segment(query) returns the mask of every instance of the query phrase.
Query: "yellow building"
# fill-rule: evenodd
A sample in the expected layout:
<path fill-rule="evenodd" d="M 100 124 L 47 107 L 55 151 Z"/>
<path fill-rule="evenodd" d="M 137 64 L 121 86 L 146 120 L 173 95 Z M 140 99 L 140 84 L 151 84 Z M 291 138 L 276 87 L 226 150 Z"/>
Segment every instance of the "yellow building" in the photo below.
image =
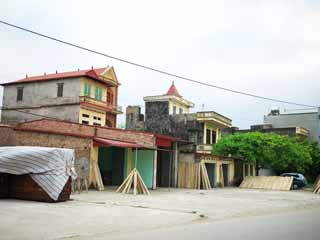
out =
<path fill-rule="evenodd" d="M 101 79 L 99 80 L 85 76 L 81 77 L 80 86 L 80 102 L 79 123 L 91 125 L 96 125 L 112 127 L 116 127 L 116 120 L 117 114 L 122 113 L 121 108 L 117 106 L 118 98 L 118 88 L 119 84 L 113 67 L 106 67 L 108 68 L 96 69 L 92 69 L 95 73 Z"/>

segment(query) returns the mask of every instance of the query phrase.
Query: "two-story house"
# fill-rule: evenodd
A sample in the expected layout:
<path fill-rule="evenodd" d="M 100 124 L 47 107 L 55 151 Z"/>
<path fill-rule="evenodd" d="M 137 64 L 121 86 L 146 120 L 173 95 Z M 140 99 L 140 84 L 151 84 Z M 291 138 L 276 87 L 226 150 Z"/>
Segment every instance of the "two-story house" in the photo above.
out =
<path fill-rule="evenodd" d="M 121 109 L 118 105 L 118 88 L 119 84 L 113 67 L 107 67 L 103 68 L 92 68 L 88 70 L 79 70 L 75 71 L 50 74 L 46 74 L 39 76 L 27 76 L 20 80 L 1 84 L 4 88 L 3 97 L 2 123 L 16 123 L 28 121 L 45 117 L 92 125 L 98 125 L 103 126 L 116 127 L 117 119 L 117 114 L 121 114 Z"/>
<path fill-rule="evenodd" d="M 212 155 L 212 150 L 213 146 L 221 137 L 222 129 L 232 127 L 232 120 L 218 113 L 211 111 L 191 113 L 194 104 L 181 96 L 173 83 L 166 94 L 161 95 L 144 97 L 145 105 L 145 116 L 142 114 L 139 106 L 129 106 L 127 110 L 126 121 L 126 128 L 133 130 L 138 128 L 141 130 L 142 125 L 145 131 L 172 136 L 181 139 L 183 144 L 179 145 L 178 182 L 178 187 L 195 187 L 192 181 L 197 174 L 194 170 L 193 164 L 199 164 L 200 162 L 206 165 L 209 178 L 212 186 L 224 185 L 228 185 L 234 182 L 235 172 L 235 159 L 228 157 L 224 157 Z M 188 164 L 187 168 L 184 164 Z"/>

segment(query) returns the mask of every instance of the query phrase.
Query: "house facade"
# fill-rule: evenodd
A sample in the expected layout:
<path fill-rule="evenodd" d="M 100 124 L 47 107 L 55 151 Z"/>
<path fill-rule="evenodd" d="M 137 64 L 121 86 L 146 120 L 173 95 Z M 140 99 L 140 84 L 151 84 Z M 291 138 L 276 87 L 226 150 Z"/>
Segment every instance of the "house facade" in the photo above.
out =
<path fill-rule="evenodd" d="M 26 77 L 20 80 L 1 84 L 4 88 L 3 99 L 2 122 L 12 124 L 43 118 L 42 116 L 90 125 L 115 127 L 117 123 L 117 114 L 121 114 L 121 109 L 118 105 L 118 90 L 119 84 L 113 67 L 107 67 L 105 68 L 94 68 L 87 70 L 78 70 L 78 71 L 49 74 L 45 74 L 41 76 Z"/>
<path fill-rule="evenodd" d="M 178 156 L 176 139 L 172 137 L 149 133 L 97 126 L 92 126 L 58 120 L 46 119 L 39 119 L 31 121 L 20 123 L 14 126 L 0 124 L 0 131 L 0 146 L 36 146 L 62 148 L 69 148 L 75 150 L 75 166 L 80 162 L 87 162 L 89 165 L 88 176 L 90 185 L 99 190 L 109 186 L 120 186 L 134 167 L 138 170 L 146 186 L 150 189 L 155 189 L 158 187 L 176 187 Z"/>
<path fill-rule="evenodd" d="M 222 129 L 232 127 L 232 120 L 216 112 L 211 111 L 191 113 L 191 109 L 195 106 L 192 102 L 183 98 L 179 93 L 173 82 L 166 94 L 162 95 L 144 97 L 145 105 L 145 115 L 143 116 L 139 107 L 130 105 L 127 109 L 126 118 L 126 129 L 134 129 L 143 127 L 145 131 L 167 135 L 184 140 L 179 145 L 178 168 L 178 187 L 196 188 L 193 180 L 198 174 L 195 170 L 199 164 L 205 164 L 212 187 L 217 186 L 225 186 L 232 185 L 235 181 L 235 174 L 236 160 L 231 157 L 216 156 L 212 154 L 214 144 L 218 142 L 221 137 Z"/>
<path fill-rule="evenodd" d="M 320 144 L 320 108 L 311 108 L 307 109 L 303 109 L 283 110 L 271 110 L 264 118 L 264 124 L 271 124 L 275 128 L 279 128 L 298 127 L 303 128 L 309 131 L 309 135 L 308 137 L 310 141 L 317 142 Z"/>

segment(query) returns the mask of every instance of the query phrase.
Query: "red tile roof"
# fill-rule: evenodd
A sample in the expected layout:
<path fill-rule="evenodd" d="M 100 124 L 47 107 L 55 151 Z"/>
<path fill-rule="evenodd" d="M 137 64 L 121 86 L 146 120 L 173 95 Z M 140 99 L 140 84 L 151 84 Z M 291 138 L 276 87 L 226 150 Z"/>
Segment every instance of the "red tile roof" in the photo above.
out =
<path fill-rule="evenodd" d="M 181 97 L 181 96 L 178 92 L 174 84 L 174 82 L 172 82 L 172 84 L 169 89 L 167 93 L 165 94 L 168 95 L 175 95 L 176 96 Z"/>
<path fill-rule="evenodd" d="M 106 83 L 106 80 L 103 79 L 99 76 L 108 68 L 104 67 L 106 68 L 100 68 L 85 70 L 66 72 L 59 73 L 49 74 L 39 76 L 27 77 L 16 81 L 0 84 L 3 85 L 7 85 L 23 83 L 35 82 L 46 81 L 69 78 L 84 77 L 88 77 L 97 80 L 101 82 Z"/>

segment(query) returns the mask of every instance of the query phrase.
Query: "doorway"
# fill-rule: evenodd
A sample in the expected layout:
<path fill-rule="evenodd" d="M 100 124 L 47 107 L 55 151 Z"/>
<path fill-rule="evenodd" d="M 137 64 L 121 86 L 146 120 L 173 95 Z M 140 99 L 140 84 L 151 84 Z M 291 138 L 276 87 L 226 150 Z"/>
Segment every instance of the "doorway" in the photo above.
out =
<path fill-rule="evenodd" d="M 103 182 L 104 185 L 111 186 L 120 186 L 124 179 L 124 174 L 125 154 L 125 150 L 124 148 L 114 147 L 99 147 L 98 162 Z"/>
<path fill-rule="evenodd" d="M 229 164 L 222 164 L 223 175 L 224 179 L 224 186 L 228 186 L 229 184 Z"/>
<path fill-rule="evenodd" d="M 208 175 L 211 187 L 215 187 L 216 185 L 216 164 L 214 163 L 205 163 L 206 168 Z"/>
<path fill-rule="evenodd" d="M 158 150 L 157 157 L 157 173 L 156 185 L 159 187 L 171 187 L 172 185 L 172 172 L 173 156 L 172 158 L 173 153 L 170 151 L 162 150 Z"/>

